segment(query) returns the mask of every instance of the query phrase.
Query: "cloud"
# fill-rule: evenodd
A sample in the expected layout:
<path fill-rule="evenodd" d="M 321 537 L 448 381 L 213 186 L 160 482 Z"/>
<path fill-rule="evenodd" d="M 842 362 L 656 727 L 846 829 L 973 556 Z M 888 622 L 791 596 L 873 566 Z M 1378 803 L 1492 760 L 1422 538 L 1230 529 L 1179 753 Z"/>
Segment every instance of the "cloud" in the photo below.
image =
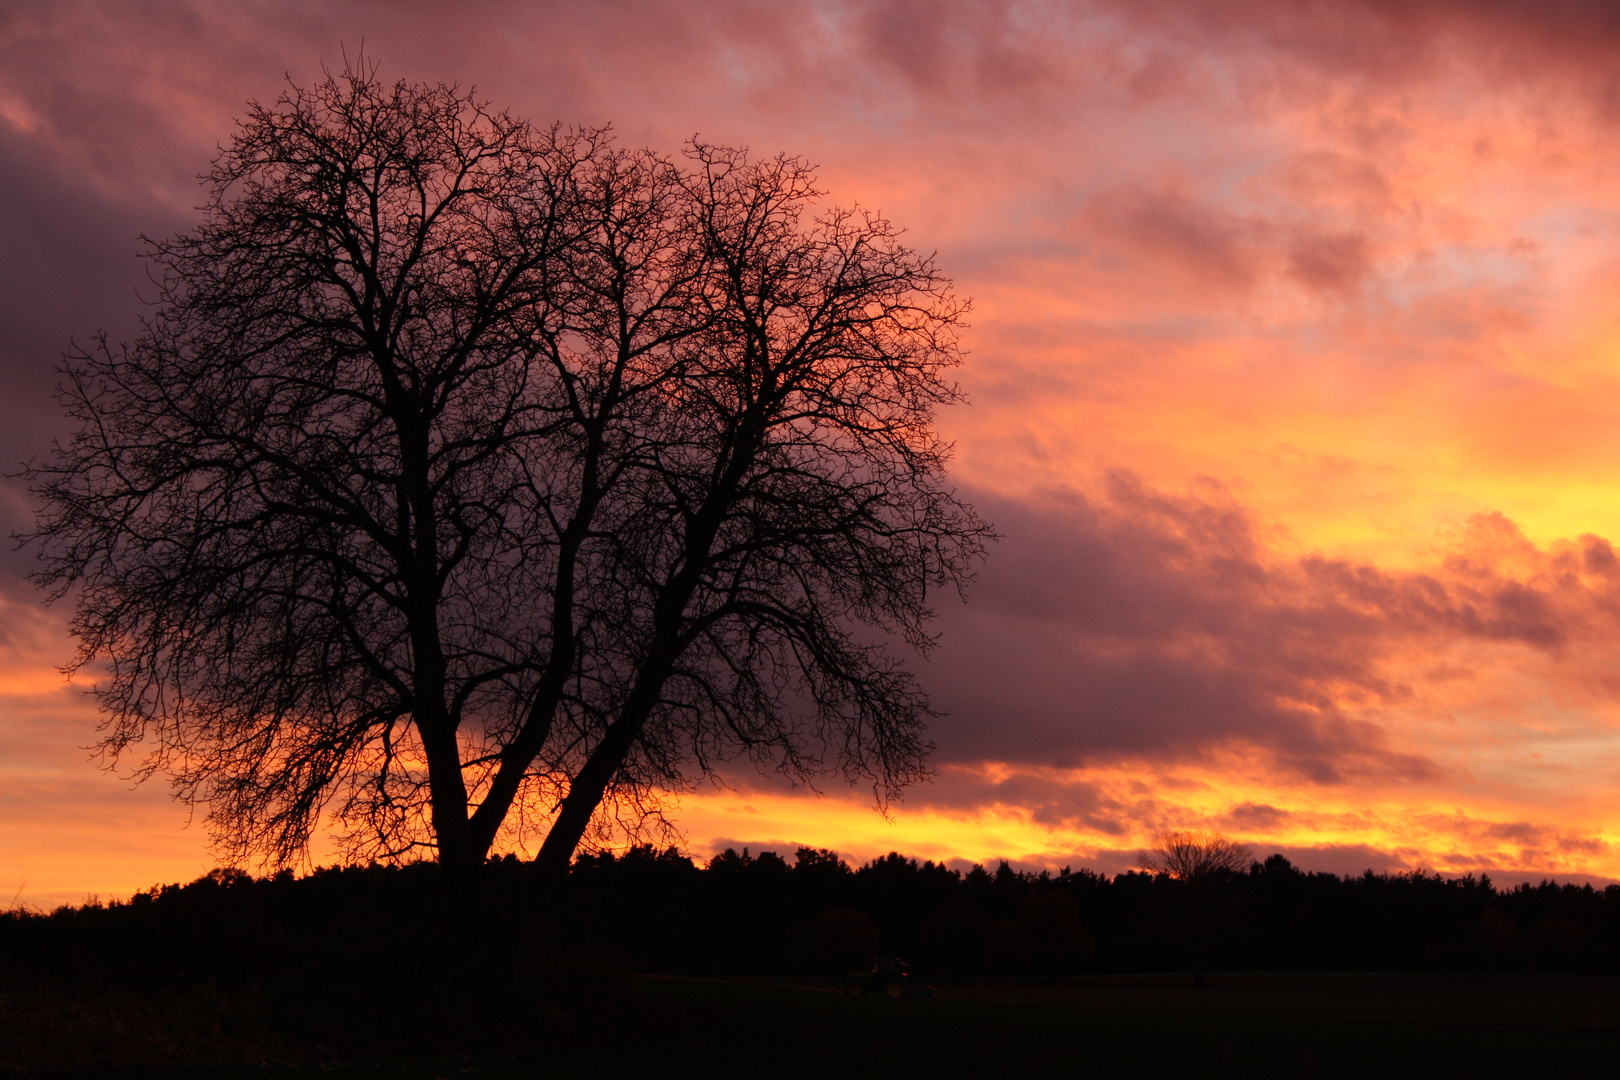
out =
<path fill-rule="evenodd" d="M 1110 255 L 1135 266 L 1167 266 L 1176 268 L 1202 290 L 1247 291 L 1260 274 L 1261 246 L 1268 230 L 1264 224 L 1200 202 L 1182 191 L 1127 188 L 1098 194 L 1076 226 L 1087 237 L 1108 245 Z"/>
<path fill-rule="evenodd" d="M 1371 273 L 1371 262 L 1366 236 L 1353 232 L 1297 236 L 1291 244 L 1288 255 L 1288 269 L 1293 276 L 1309 288 L 1322 291 L 1348 291 L 1355 287 Z"/>
<path fill-rule="evenodd" d="M 172 215 L 137 205 L 90 185 L 40 146 L 0 126 L 0 175 L 4 176 L 5 213 L 0 214 L 0 375 L 7 389 L 0 396 L 0 473 L 10 474 L 26 459 L 42 456 L 65 426 L 53 395 L 61 356 L 74 340 L 84 343 L 101 330 L 120 337 L 132 331 L 140 307 L 138 289 L 146 282 L 134 254 L 138 232 L 164 233 L 177 226 Z M 27 530 L 32 508 L 17 479 L 0 477 L 0 535 Z M 31 557 L 17 555 L 9 544 L 0 549 L 0 570 L 21 574 L 30 568 Z"/>
<path fill-rule="evenodd" d="M 1255 830 L 1272 831 L 1287 823 L 1292 815 L 1288 812 L 1267 804 L 1261 804 L 1245 801 L 1232 809 L 1226 817 L 1232 828 L 1240 833 L 1250 832 Z"/>
<path fill-rule="evenodd" d="M 1600 651 L 1620 642 L 1620 583 L 1612 547 L 1598 536 L 1539 549 L 1500 513 L 1475 515 L 1434 567 L 1402 572 L 1316 554 L 1286 559 L 1267 549 L 1254 516 L 1217 485 L 1177 496 L 1149 487 L 1129 472 L 1114 471 L 1092 492 L 1065 491 L 1021 502 L 984 494 L 977 501 L 1005 535 L 966 606 L 942 611 L 943 645 L 924 677 L 947 716 L 936 726 L 942 760 L 1076 765 L 1127 758 L 1174 762 L 1236 745 L 1265 752 L 1279 767 L 1323 784 L 1371 778 L 1434 781 L 1446 770 L 1433 756 L 1398 747 L 1386 728 L 1390 715 L 1435 692 L 1421 674 L 1425 664 L 1468 641 L 1506 647 L 1533 665 Z"/>
<path fill-rule="evenodd" d="M 1606 60 L 1620 41 L 1620 15 L 1602 0 L 1411 0 L 1349 0 L 1332 4 L 1296 3 L 1289 0 L 1151 0 L 1147 3 L 1121 3 L 1106 5 L 1128 23 L 1153 33 L 1178 36 L 1184 41 L 1224 50 L 1248 48 L 1297 61 L 1327 74 L 1388 82 L 1392 80 L 1422 81 L 1455 76 L 1461 67 L 1492 77 L 1542 80 L 1579 73 L 1591 78 L 1605 74 Z"/>

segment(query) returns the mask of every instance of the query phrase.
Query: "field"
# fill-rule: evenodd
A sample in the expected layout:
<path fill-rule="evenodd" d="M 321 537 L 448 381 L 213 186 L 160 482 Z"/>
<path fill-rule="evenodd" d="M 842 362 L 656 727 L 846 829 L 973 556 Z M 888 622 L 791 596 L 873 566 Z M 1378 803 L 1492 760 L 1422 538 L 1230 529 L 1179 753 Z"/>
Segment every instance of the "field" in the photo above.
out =
<path fill-rule="evenodd" d="M 1192 988 L 1186 976 L 1112 976 L 1041 985 L 986 983 L 940 986 L 934 999 L 851 998 L 802 982 L 642 978 L 631 1012 L 608 1030 L 584 1023 L 573 1036 L 558 1033 L 538 1042 L 529 1057 L 463 1055 L 413 1061 L 408 1053 L 368 1062 L 326 1061 L 291 1070 L 271 1064 L 245 1070 L 95 1071 L 94 1076 L 228 1080 L 313 1074 L 365 1077 L 653 1077 L 914 1078 L 964 1076 L 1434 1077 L 1620 1073 L 1620 980 L 1528 975 L 1474 976 L 1351 974 L 1214 974 L 1205 988 Z"/>

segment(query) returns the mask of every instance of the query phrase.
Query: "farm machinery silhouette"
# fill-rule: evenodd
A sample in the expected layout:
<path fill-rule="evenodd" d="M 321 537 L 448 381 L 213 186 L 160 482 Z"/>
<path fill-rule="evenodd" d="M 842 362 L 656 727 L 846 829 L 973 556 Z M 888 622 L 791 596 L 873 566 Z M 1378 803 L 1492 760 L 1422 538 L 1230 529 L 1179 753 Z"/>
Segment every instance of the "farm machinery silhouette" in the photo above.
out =
<path fill-rule="evenodd" d="M 842 980 L 843 991 L 852 996 L 879 995 L 897 999 L 912 997 L 933 997 L 932 987 L 913 976 L 909 965 L 897 958 L 879 958 L 870 970 L 849 972 Z"/>

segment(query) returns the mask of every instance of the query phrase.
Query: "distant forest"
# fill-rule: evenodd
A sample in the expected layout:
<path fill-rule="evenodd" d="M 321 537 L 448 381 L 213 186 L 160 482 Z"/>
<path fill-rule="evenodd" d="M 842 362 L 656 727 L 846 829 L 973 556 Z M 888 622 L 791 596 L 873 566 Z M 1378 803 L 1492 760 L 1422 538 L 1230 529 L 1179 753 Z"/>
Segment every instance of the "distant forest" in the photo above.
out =
<path fill-rule="evenodd" d="M 1184 881 L 1162 874 L 1020 873 L 1006 864 L 964 872 L 891 854 L 855 869 L 828 850 L 799 849 L 791 862 L 771 852 L 726 851 L 702 867 L 675 851 L 642 847 L 621 855 L 581 856 L 558 892 L 544 893 L 534 866 L 507 855 L 484 867 L 484 921 L 455 931 L 480 937 L 495 954 L 543 957 L 548 970 L 569 952 L 591 958 L 576 968 L 650 974 L 828 976 L 868 966 L 879 956 L 901 956 L 929 979 L 1074 976 L 1092 972 L 1241 970 L 1620 971 L 1620 885 L 1604 889 L 1551 882 L 1499 890 L 1487 877 L 1446 878 L 1422 871 L 1345 877 L 1300 871 L 1279 854 L 1237 872 Z M 288 872 L 262 878 L 222 869 L 188 884 L 153 888 L 127 901 L 0 914 L 0 962 L 9 967 L 141 971 L 145 978 L 289 966 L 307 973 L 342 964 L 392 963 L 445 931 L 435 864 L 320 869 L 300 879 Z"/>

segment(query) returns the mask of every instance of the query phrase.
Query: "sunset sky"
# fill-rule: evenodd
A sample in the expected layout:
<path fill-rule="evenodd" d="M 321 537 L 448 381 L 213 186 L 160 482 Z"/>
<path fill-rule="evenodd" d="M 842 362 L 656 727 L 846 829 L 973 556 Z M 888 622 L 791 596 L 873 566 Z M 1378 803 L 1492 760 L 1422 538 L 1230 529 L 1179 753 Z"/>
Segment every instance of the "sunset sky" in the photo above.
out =
<path fill-rule="evenodd" d="M 458 82 L 535 121 L 614 125 L 621 142 L 675 152 L 689 136 L 809 158 L 833 200 L 881 209 L 937 260 L 974 304 L 960 379 L 971 404 L 942 414 L 958 486 L 1002 534 L 965 605 L 940 603 L 941 647 L 917 668 L 936 705 L 934 776 L 883 819 L 862 790 L 788 791 L 746 771 L 681 800 L 675 818 L 697 858 L 726 847 L 830 847 L 857 861 L 894 849 L 921 857 L 1119 871 L 1163 828 L 1214 828 L 1311 869 L 1489 872 L 1495 880 L 1620 880 L 1620 554 L 1620 156 L 1620 10 L 1606 2 L 1150 0 L 1086 3 L 892 2 L 536 4 L 11 2 L 0 10 L 0 454 L 9 473 L 66 428 L 51 395 L 59 354 L 75 338 L 133 333 L 145 279 L 136 238 L 188 229 L 203 195 L 196 181 L 247 102 L 314 79 L 362 46 L 386 78 Z M 204 830 L 156 779 L 140 788 L 90 761 L 96 707 L 56 670 L 72 653 L 64 609 L 45 609 L 26 578 L 30 554 L 0 553 L 0 898 L 44 905 L 192 878 L 213 866 Z M 0 523 L 11 533 L 31 522 L 30 497 L 11 478 L 0 483 Z"/>

